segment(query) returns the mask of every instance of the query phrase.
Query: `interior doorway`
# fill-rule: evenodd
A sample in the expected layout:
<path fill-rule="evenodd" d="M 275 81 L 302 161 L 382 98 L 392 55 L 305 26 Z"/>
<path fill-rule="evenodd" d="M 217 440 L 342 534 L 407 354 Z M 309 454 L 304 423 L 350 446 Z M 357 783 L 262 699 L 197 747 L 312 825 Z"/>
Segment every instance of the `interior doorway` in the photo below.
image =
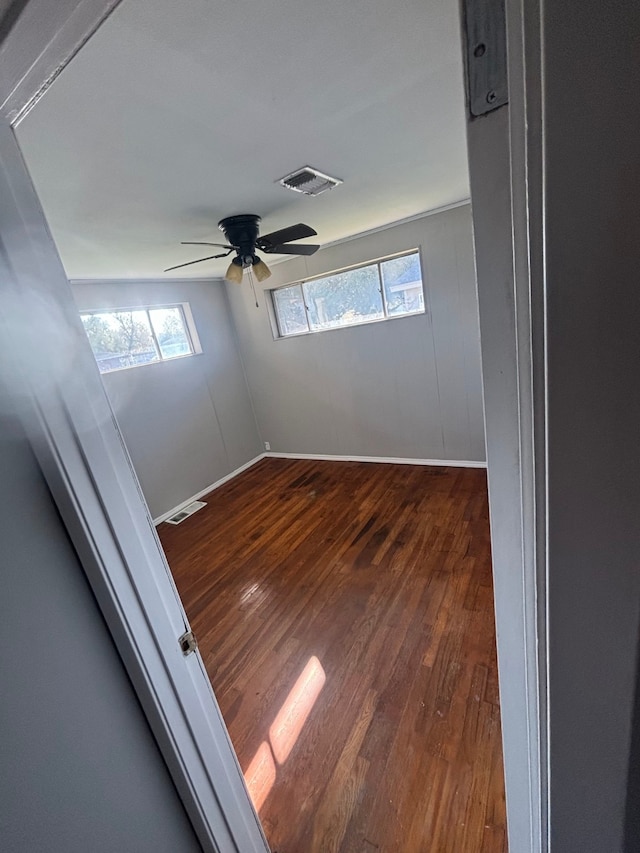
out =
<path fill-rule="evenodd" d="M 432 417 L 434 408 L 428 398 L 419 413 L 434 419 L 425 422 L 426 432 L 441 430 L 442 453 L 430 452 L 414 443 L 413 425 L 403 426 L 400 419 L 389 435 L 380 427 L 375 410 L 382 411 L 376 388 L 387 387 L 389 375 L 373 372 L 370 376 L 356 363 L 358 385 L 341 390 L 342 397 L 333 397 L 340 408 L 350 396 L 360 395 L 365 401 L 364 413 L 371 418 L 371 431 L 359 429 L 363 443 L 343 456 L 366 457 L 369 461 L 322 460 L 315 463 L 319 470 L 313 471 L 313 464 L 276 459 L 259 461 L 245 474 L 222 486 L 208 498 L 208 507 L 183 526 L 159 531 L 171 563 L 186 561 L 192 547 L 191 541 L 179 557 L 171 559 L 172 542 L 190 532 L 193 537 L 207 519 L 212 519 L 211 506 L 217 506 L 218 513 L 213 517 L 216 533 L 207 533 L 207 540 L 215 540 L 220 524 L 227 532 L 238 518 L 238 507 L 231 501 L 234 491 L 252 483 L 251 478 L 262 475 L 268 485 L 281 478 L 280 494 L 295 496 L 297 509 L 294 512 L 303 514 L 294 520 L 285 516 L 282 522 L 287 528 L 282 534 L 292 536 L 296 529 L 300 542 L 292 549 L 285 548 L 284 560 L 305 562 L 303 547 L 309 544 L 306 540 L 312 516 L 303 512 L 310 500 L 323 521 L 334 512 L 333 501 L 344 507 L 339 520 L 344 526 L 332 533 L 319 524 L 317 545 L 337 547 L 330 559 L 331 570 L 337 573 L 325 577 L 326 587 L 316 590 L 320 608 L 314 624 L 325 622 L 330 629 L 341 625 L 331 625 L 331 614 L 340 612 L 333 597 L 349 578 L 353 582 L 352 597 L 345 600 L 346 609 L 340 617 L 346 630 L 352 614 L 366 628 L 364 633 L 352 635 L 351 658 L 347 650 L 347 687 L 343 690 L 348 697 L 352 688 L 359 704 L 362 701 L 361 713 L 342 738 L 335 738 L 324 752 L 323 772 L 326 774 L 322 793 L 325 824 L 310 823 L 295 828 L 306 837 L 328 839 L 333 848 L 340 849 L 340 843 L 378 843 L 370 840 L 368 827 L 365 833 L 361 823 L 375 822 L 378 816 L 385 822 L 387 816 L 413 814 L 409 830 L 417 840 L 426 837 L 420 833 L 442 833 L 453 815 L 457 819 L 457 835 L 452 836 L 451 845 L 464 839 L 465 849 L 474 849 L 469 844 L 490 844 L 489 849 L 501 850 L 504 844 L 504 806 L 500 789 L 501 782 L 495 658 L 492 658 L 493 620 L 486 617 L 491 613 L 486 494 L 481 471 L 467 470 L 464 463 L 482 464 L 484 458 L 475 452 L 483 443 L 472 426 L 483 413 L 478 373 L 478 386 L 469 381 L 471 363 L 478 358 L 477 332 L 475 342 L 472 336 L 461 335 L 466 339 L 460 353 L 461 368 L 457 362 L 445 380 L 437 368 L 448 362 L 447 340 L 460 322 L 465 330 L 476 321 L 467 294 L 473 291 L 473 277 L 456 279 L 455 299 L 463 307 L 457 315 L 436 284 L 444 280 L 449 285 L 448 274 L 438 267 L 434 245 L 439 241 L 448 248 L 460 268 L 473 266 L 470 245 L 464 253 L 460 236 L 465 216 L 469 233 L 469 213 L 465 197 L 449 198 L 449 203 L 434 204 L 442 218 L 429 217 L 428 249 L 422 249 L 422 237 L 415 237 L 424 221 L 417 214 L 404 224 L 404 246 L 399 254 L 396 233 L 392 238 L 390 228 L 380 236 L 373 226 L 359 244 L 357 261 L 346 250 L 335 248 L 333 257 L 340 253 L 343 260 L 330 260 L 328 269 L 305 267 L 301 275 L 299 266 L 284 279 L 278 267 L 273 276 L 283 288 L 308 277 L 317 281 L 325 273 L 366 266 L 366 260 L 379 265 L 420 246 L 422 252 L 422 274 L 428 295 L 427 310 L 415 311 L 416 316 L 401 318 L 389 316 L 389 305 L 383 302 L 382 317 L 367 317 L 372 326 L 343 333 L 359 334 L 358 350 L 364 351 L 363 336 L 377 334 L 388 339 L 385 346 L 399 346 L 390 332 L 392 328 L 398 328 L 398 340 L 404 338 L 401 325 L 410 323 L 417 328 L 419 321 L 429 324 L 433 357 L 425 351 L 420 362 L 408 346 L 404 359 L 399 358 L 391 377 L 395 394 L 404 380 L 404 392 L 413 391 L 417 400 L 418 388 L 412 371 L 419 370 L 426 364 L 430 373 L 428 380 L 435 389 L 441 420 Z M 203 466 L 203 457 L 195 454 L 188 458 L 183 449 L 196 441 L 204 441 L 211 448 L 217 441 L 229 460 L 237 458 L 238 464 L 231 464 L 231 470 L 218 477 L 205 477 L 205 485 L 226 478 L 257 456 L 247 458 L 246 446 L 256 451 L 254 438 L 251 435 L 251 396 L 240 401 L 234 387 L 229 395 L 237 407 L 232 418 L 228 406 L 221 402 L 221 389 L 234 371 L 241 378 L 242 370 L 253 375 L 247 379 L 255 394 L 260 383 L 261 350 L 251 353 L 251 339 L 258 340 L 256 329 L 262 324 L 259 334 L 263 337 L 266 330 L 272 348 L 291 344 L 274 338 L 274 327 L 278 327 L 278 316 L 273 317 L 274 303 L 265 291 L 257 290 L 262 312 L 252 314 L 238 334 L 239 345 L 231 340 L 229 351 L 236 347 L 236 354 L 214 377 L 207 375 L 196 390 L 198 410 L 196 418 L 184 417 L 184 395 L 190 389 L 185 379 L 187 364 L 213 362 L 222 350 L 222 336 L 212 331 L 219 328 L 220 316 L 208 295 L 204 301 L 209 322 L 201 318 L 194 320 L 198 336 L 191 353 L 178 353 L 178 356 L 194 355 L 194 363 L 164 358 L 163 341 L 158 341 L 159 364 L 139 365 L 139 370 L 155 371 L 155 389 L 146 389 L 147 397 L 142 396 L 142 386 L 135 382 L 124 392 L 126 405 L 117 396 L 115 376 L 105 376 L 104 380 L 153 516 L 157 519 L 176 509 L 183 497 L 193 498 L 194 493 L 187 490 L 173 504 L 165 498 L 159 512 L 151 505 L 156 498 L 153 476 L 164 469 L 169 470 L 168 453 L 151 458 L 156 431 L 146 428 L 137 434 L 133 412 L 138 405 L 153 413 L 150 404 L 163 397 L 164 407 L 157 414 L 155 430 L 160 433 L 167 424 L 181 430 L 173 447 L 182 455 L 179 474 L 171 477 L 174 487 L 185 472 L 192 473 Z M 251 789 L 253 779 L 258 781 L 252 792 L 255 804 L 260 811 L 276 801 L 270 790 L 259 781 L 273 778 L 303 748 L 313 758 L 313 748 L 303 746 L 303 732 L 305 737 L 319 727 L 318 712 L 331 694 L 327 678 L 328 663 L 316 652 L 306 647 L 298 659 L 294 653 L 296 642 L 303 644 L 294 633 L 288 638 L 281 637 L 282 647 L 270 650 L 282 658 L 288 679 L 273 687 L 274 708 L 270 705 L 267 714 L 273 716 L 268 735 L 256 731 L 246 741 L 259 735 L 259 744 L 249 747 L 248 761 L 240 759 Z M 158 291 L 177 286 L 175 282 L 144 282 L 138 274 L 134 288 L 124 290 L 122 282 L 103 277 L 99 285 L 91 275 L 75 277 L 73 285 L 80 310 L 124 313 L 144 310 L 148 313 L 151 337 L 158 335 L 149 312 L 193 305 L 195 299 L 148 297 L 150 288 Z M 56 228 L 55 182 L 49 183 L 46 175 L 48 158 L 51 158 L 50 136 L 43 173 L 39 167 L 37 138 L 31 149 L 28 141 L 31 120 L 35 129 L 40 114 L 46 124 L 48 108 L 56 112 L 54 86 L 17 132 L 64 259 L 65 228 Z M 382 666 L 369 683 L 358 670 L 366 651 L 386 651 L 395 644 L 397 665 L 409 663 L 401 657 L 406 654 L 413 663 L 419 658 L 420 672 L 437 689 L 432 693 L 426 690 L 421 700 L 411 692 L 395 707 L 399 684 L 392 679 L 394 668 L 387 673 Z M 373 792 L 364 789 L 368 783 L 365 771 L 372 766 L 369 781 L 391 766 L 386 762 L 411 753 L 415 758 L 415 780 L 403 779 L 399 802 L 385 814 L 376 810 L 387 797 L 383 787 Z M 188 567 L 184 572 L 174 569 L 190 621 L 196 624 L 199 609 L 208 593 L 224 601 L 225 567 L 207 592 L 202 589 L 193 595 L 193 604 L 187 604 L 189 592 Z M 226 290 L 218 279 L 215 288 L 217 304 L 234 317 L 246 317 L 247 306 L 253 309 L 254 294 L 248 289 Z M 428 769 L 436 765 L 441 799 L 432 791 L 428 803 L 432 810 L 423 821 L 419 814 L 427 802 L 420 799 L 430 776 Z M 309 384 L 308 363 L 304 370 L 286 376 L 287 385 L 299 402 L 304 386 Z M 221 692 L 229 693 L 228 726 L 233 727 L 233 719 L 246 720 L 235 707 L 239 705 L 232 691 L 240 688 L 222 680 Z M 494 792 L 490 813 L 475 809 L 469 821 L 470 803 L 479 791 Z M 428 765 L 415 757 L 417 742 L 408 737 L 420 732 L 429 743 L 428 752 L 435 765 Z M 241 606 L 248 612 L 257 606 L 255 582 L 247 583 L 240 593 Z M 106 250 L 99 243 L 87 239 L 84 244 L 84 263 L 100 263 L 98 256 Z M 309 594 L 317 575 L 314 568 L 323 561 L 316 553 L 307 567 L 309 578 L 301 578 L 301 588 Z M 122 225 L 117 225 L 115 239 L 121 244 L 105 253 L 117 255 L 120 250 L 124 256 L 129 239 Z M 272 831 L 286 844 L 286 838 L 276 834 L 283 831 L 284 818 L 265 817 L 267 835 Z M 389 829 L 394 833 L 394 842 L 382 839 L 382 850 L 385 844 L 400 844 L 406 829 L 404 822 L 394 824 L 392 819 Z M 479 734 L 478 748 L 484 750 L 481 777 L 475 777 L 474 737 Z M 112 295 L 100 305 L 86 301 L 99 289 L 109 288 Z M 276 724 L 288 732 L 289 741 L 278 746 L 278 738 L 271 738 L 270 730 Z M 330 632 L 319 642 L 342 649 L 347 643 Z M 186 282 L 184 286 L 202 292 L 212 283 L 208 279 Z M 227 659 L 221 664 L 212 656 L 210 674 L 215 685 L 215 670 L 231 665 Z M 480 649 L 474 632 L 481 622 L 489 632 L 481 636 L 485 645 Z M 246 512 L 251 522 L 254 502 L 247 492 L 240 504 L 247 503 Z M 246 538 L 256 535 L 256 529 L 244 532 L 245 555 L 250 555 L 251 547 Z M 375 446 L 372 453 L 372 433 L 380 433 L 387 443 Z M 310 421 L 317 420 L 307 400 L 298 412 L 306 412 Z M 463 729 L 457 728 L 452 740 L 446 738 L 456 716 Z M 176 370 L 170 394 L 166 388 L 168 370 Z M 312 341 L 328 340 L 317 336 L 314 340 L 309 326 L 308 348 L 321 346 Z M 417 645 L 400 644 L 400 639 L 412 633 Z M 449 767 L 460 759 L 465 771 L 460 775 Z M 326 358 L 326 350 L 340 349 L 335 335 L 321 357 Z M 325 412 L 318 426 L 325 430 L 332 415 Z M 249 668 L 241 676 L 248 682 L 259 674 Z M 285 418 L 278 442 L 290 427 L 291 417 Z M 371 671 L 383 656 L 368 660 L 365 669 Z M 224 645 L 219 636 L 212 634 L 212 654 L 215 646 Z M 87 164 L 92 162 L 96 152 L 86 147 Z M 99 54 L 105 48 L 105 41 L 92 42 Z M 137 14 L 134 0 L 121 6 Z M 305 701 L 315 698 L 307 713 L 301 713 Z M 75 176 L 78 172 L 68 163 L 64 174 Z M 326 502 L 313 483 L 324 484 Z M 224 512 L 230 503 L 235 513 L 225 520 Z M 214 566 L 226 563 L 224 553 L 219 553 Z M 440 463 L 444 467 L 431 470 L 424 462 Z M 367 353 L 379 346 L 379 339 L 367 345 Z M 313 396 L 322 400 L 321 388 L 312 388 Z M 265 539 L 251 540 L 256 547 L 264 547 Z M 207 633 L 206 625 L 196 631 L 202 639 Z M 409 582 L 402 568 L 417 575 Z M 352 353 L 346 349 L 342 353 L 346 364 Z M 352 796 L 351 812 L 342 809 Z M 183 321 L 188 325 L 189 313 L 183 308 Z M 374 756 L 375 741 L 381 740 L 380 749 Z M 408 618 L 406 634 L 402 626 L 402 617 Z M 105 247 L 114 235 L 105 233 Z M 268 406 L 262 411 L 262 417 L 270 417 Z M 121 198 L 128 197 L 130 188 L 123 189 Z M 146 301 L 141 302 L 138 293 L 147 293 Z M 333 766 L 328 757 L 338 751 Z M 103 28 L 96 38 L 107 39 Z M 162 236 L 168 247 L 171 241 L 168 234 Z M 287 592 L 297 595 L 296 583 Z M 395 447 L 417 449 L 392 452 Z M 385 458 L 386 462 L 371 462 L 372 458 Z M 402 459 L 399 467 L 388 459 Z M 434 559 L 420 559 L 428 551 Z M 253 363 L 250 369 L 247 356 L 253 355 Z M 251 710 L 245 707 L 242 714 L 251 716 Z M 424 525 L 416 520 L 424 512 Z M 310 811 L 313 802 L 308 799 L 305 806 Z M 135 120 L 129 125 L 135 137 Z M 453 494 L 460 493 L 461 501 L 457 503 Z M 412 678 L 402 677 L 406 687 Z M 378 733 L 386 729 L 388 740 Z M 223 269 L 211 277 L 219 279 Z M 309 619 L 308 613 L 302 615 L 302 622 Z M 392 448 L 384 454 L 379 447 Z M 376 471 L 381 479 L 377 485 L 375 480 Z M 137 250 L 131 249 L 131 263 Z M 234 426 L 238 421 L 245 433 Z M 381 611 L 367 609 L 373 604 Z M 91 167 L 101 174 L 101 166 Z M 464 150 L 464 139 L 457 140 Z M 393 797 L 389 797 L 389 806 L 393 807 Z M 443 844 L 451 843 L 441 835 Z M 89 55 L 81 52 L 78 60 Z M 71 133 L 79 133 L 77 124 Z M 389 363 L 380 366 L 389 371 Z M 273 215 L 280 215 L 275 205 Z M 409 460 L 422 466 L 406 464 Z M 460 193 L 459 186 L 450 192 Z M 73 102 L 73 110 L 77 111 L 77 102 Z M 297 474 L 295 464 L 302 466 Z M 237 412 L 246 412 L 236 419 Z M 297 724 L 290 722 L 297 715 Z M 458 463 L 459 468 L 446 463 Z M 254 692 L 263 694 L 266 688 Z M 283 599 L 280 606 L 288 607 Z M 467 642 L 472 645 L 464 652 Z M 446 454 L 454 446 L 455 452 Z"/>

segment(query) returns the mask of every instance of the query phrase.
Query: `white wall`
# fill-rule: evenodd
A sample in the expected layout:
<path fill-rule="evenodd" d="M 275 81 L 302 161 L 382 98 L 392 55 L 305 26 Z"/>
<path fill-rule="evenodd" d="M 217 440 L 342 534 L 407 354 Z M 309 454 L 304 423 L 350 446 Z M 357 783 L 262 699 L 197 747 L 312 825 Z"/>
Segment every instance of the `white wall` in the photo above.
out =
<path fill-rule="evenodd" d="M 483 461 L 485 457 L 478 320 L 470 210 L 466 205 L 322 249 L 316 255 L 276 265 L 265 287 L 271 287 L 417 247 L 421 249 L 427 314 L 274 341 L 266 304 L 268 294 L 261 293 L 257 310 L 249 286 L 228 285 L 232 312 L 237 329 L 261 436 L 278 452 Z"/>
<path fill-rule="evenodd" d="M 139 283 L 124 281 L 114 282 L 76 283 L 72 289 L 80 310 L 104 309 L 184 302 L 190 304 L 203 352 L 194 356 L 103 374 L 104 383 L 152 515 L 157 518 L 261 453 L 261 445 L 224 288 L 218 281 Z"/>

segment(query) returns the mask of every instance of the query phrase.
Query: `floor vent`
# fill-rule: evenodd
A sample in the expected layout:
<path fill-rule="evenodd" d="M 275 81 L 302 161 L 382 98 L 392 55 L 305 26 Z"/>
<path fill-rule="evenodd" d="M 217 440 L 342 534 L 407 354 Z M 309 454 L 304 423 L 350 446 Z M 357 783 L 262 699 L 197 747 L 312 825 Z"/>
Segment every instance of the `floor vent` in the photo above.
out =
<path fill-rule="evenodd" d="M 280 179 L 278 183 L 284 187 L 294 191 L 308 195 L 314 196 L 318 195 L 343 183 L 340 179 L 334 178 L 308 166 L 306 166 Z"/>
<path fill-rule="evenodd" d="M 166 523 L 174 525 L 178 525 L 190 516 L 202 508 L 206 506 L 206 503 L 202 501 L 195 501 L 190 504 L 166 520 Z"/>

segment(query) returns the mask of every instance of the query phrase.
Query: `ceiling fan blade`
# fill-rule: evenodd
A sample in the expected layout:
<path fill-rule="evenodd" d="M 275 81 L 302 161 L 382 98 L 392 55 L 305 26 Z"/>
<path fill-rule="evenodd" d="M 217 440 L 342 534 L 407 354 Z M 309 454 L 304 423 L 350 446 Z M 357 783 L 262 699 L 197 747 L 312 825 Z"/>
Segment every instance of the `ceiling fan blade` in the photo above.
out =
<path fill-rule="evenodd" d="M 320 246 L 313 244 L 280 244 L 267 249 L 262 249 L 265 253 L 270 254 L 312 255 L 319 250 Z"/>
<path fill-rule="evenodd" d="M 211 246 L 223 248 L 231 250 L 237 247 L 232 246 L 228 244 L 221 244 L 210 242 L 181 241 L 181 245 L 196 245 Z"/>
<path fill-rule="evenodd" d="M 194 264 L 200 263 L 212 259 L 216 259 L 228 256 L 232 250 L 232 249 L 228 252 L 214 255 L 184 263 L 173 266 L 164 270 L 164 272 L 170 271 Z"/>
<path fill-rule="evenodd" d="M 293 241 L 317 235 L 317 231 L 305 224 L 300 223 L 265 235 L 260 236 L 256 242 L 256 245 L 264 250 L 265 245 L 268 246 L 281 245 Z"/>

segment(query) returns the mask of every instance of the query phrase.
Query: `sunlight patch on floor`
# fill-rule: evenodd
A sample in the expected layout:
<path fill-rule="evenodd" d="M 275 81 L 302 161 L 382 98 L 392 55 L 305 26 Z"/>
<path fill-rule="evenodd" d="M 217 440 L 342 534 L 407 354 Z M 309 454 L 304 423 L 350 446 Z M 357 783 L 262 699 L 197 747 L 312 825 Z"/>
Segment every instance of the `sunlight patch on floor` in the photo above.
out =
<path fill-rule="evenodd" d="M 326 674 L 317 657 L 312 656 L 286 698 L 269 730 L 270 745 L 266 741 L 262 742 L 244 775 L 245 781 L 255 809 L 259 811 L 275 782 L 277 773 L 274 758 L 280 766 L 285 762 L 299 737 L 306 721 L 326 681 Z"/>

